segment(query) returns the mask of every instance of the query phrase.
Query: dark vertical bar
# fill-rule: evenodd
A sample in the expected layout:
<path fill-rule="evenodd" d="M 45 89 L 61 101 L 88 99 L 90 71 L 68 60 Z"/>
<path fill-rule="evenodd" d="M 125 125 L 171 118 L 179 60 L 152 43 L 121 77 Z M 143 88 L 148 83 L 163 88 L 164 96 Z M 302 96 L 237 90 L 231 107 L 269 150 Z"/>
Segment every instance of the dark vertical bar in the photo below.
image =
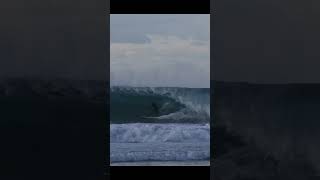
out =
<path fill-rule="evenodd" d="M 215 132 L 215 124 L 214 122 L 215 120 L 214 115 L 215 117 L 214 109 L 215 103 L 214 105 L 215 99 L 214 101 L 215 97 L 213 78 L 213 75 L 212 70 L 215 68 L 213 67 L 214 61 L 214 42 L 214 19 L 216 14 L 215 13 L 215 0 L 210 0 L 210 116 L 211 114 L 210 121 L 210 169 L 210 180 L 214 180 L 213 176 L 214 172 L 214 168 L 213 170 L 214 165 L 215 153 L 217 143 L 216 142 L 216 137 L 214 136 Z"/>
<path fill-rule="evenodd" d="M 110 179 L 110 136 L 110 91 L 109 93 L 110 87 L 110 0 L 107 0 L 107 6 L 105 14 L 106 16 L 106 43 L 107 45 L 105 50 L 106 52 L 107 58 L 106 56 L 107 62 L 107 73 L 106 77 L 107 87 L 106 92 L 107 90 L 107 98 L 106 102 L 107 106 L 107 118 L 105 122 L 106 122 L 104 126 L 107 129 L 105 137 L 105 143 L 106 151 L 105 155 L 106 159 L 105 163 L 106 169 L 106 175 L 108 180 L 108 178 Z"/>
<path fill-rule="evenodd" d="M 302 2 L 281 0 L 264 0 L 260 1 L 246 0 L 242 1 L 230 0 L 214 0 L 215 15 L 212 19 L 214 26 L 212 53 L 212 76 L 214 92 L 213 104 L 214 108 L 213 146 L 214 150 L 213 170 L 213 179 L 276 179 L 287 180 L 300 179 L 319 179 L 320 168 L 320 157 L 318 153 L 320 149 L 319 139 L 320 135 L 319 113 L 320 105 L 320 74 L 318 68 L 320 64 L 318 60 L 320 56 L 319 50 L 320 30 L 319 14 L 320 2 L 308 0 Z"/>
<path fill-rule="evenodd" d="M 103 0 L 88 1 L 84 0 L 36 0 L 27 2 L 22 0 L 2 0 L 0 4 L 0 130 L 1 147 L 0 152 L 0 162 L 3 168 L 0 172 L 0 179 L 84 179 L 106 179 L 106 168 L 105 163 L 107 148 L 106 142 L 107 126 L 107 106 L 106 99 L 108 59 L 108 28 L 107 24 L 108 10 L 107 1 Z"/>

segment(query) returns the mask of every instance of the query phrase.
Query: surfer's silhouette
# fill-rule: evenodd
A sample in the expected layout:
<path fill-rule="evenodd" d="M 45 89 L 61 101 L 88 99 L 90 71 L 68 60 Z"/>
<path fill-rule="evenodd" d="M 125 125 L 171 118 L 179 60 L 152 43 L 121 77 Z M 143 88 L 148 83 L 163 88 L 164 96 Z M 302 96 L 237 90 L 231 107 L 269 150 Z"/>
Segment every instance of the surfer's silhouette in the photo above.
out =
<path fill-rule="evenodd" d="M 156 116 L 160 115 L 159 114 L 159 109 L 157 105 L 153 102 L 152 101 L 152 106 Z"/>

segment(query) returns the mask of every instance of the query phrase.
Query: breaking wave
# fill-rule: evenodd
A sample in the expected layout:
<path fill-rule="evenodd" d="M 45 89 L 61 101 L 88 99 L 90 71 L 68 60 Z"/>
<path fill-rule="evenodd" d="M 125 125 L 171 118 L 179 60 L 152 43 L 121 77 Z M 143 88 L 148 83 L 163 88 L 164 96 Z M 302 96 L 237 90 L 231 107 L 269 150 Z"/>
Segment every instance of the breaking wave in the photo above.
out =
<path fill-rule="evenodd" d="M 110 103 L 111 117 L 111 123 L 126 123 L 149 122 L 179 122 L 198 123 L 209 122 L 210 118 L 210 89 L 206 88 L 173 88 L 169 87 L 165 88 L 139 87 L 111 87 Z"/>

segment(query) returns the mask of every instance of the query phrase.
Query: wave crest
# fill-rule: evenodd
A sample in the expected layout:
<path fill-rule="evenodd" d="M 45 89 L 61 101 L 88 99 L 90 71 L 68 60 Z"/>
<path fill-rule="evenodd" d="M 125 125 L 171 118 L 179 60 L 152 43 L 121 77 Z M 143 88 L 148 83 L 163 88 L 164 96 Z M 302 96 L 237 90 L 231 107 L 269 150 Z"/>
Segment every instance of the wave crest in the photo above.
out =
<path fill-rule="evenodd" d="M 125 123 L 132 122 L 153 122 L 157 120 L 173 120 L 181 122 L 208 122 L 210 119 L 210 89 L 206 88 L 189 88 L 155 87 L 111 87 L 111 115 L 115 115 L 110 119 L 117 124 L 117 121 L 124 121 Z M 159 109 L 159 113 L 152 113 L 152 108 L 150 104 L 154 104 L 154 103 L 158 105 Z M 141 121 L 141 117 L 148 119 L 146 121 Z M 130 118 L 130 121 L 125 121 L 126 118 Z M 116 115 L 122 116 L 122 120 Z M 128 115 L 127 117 L 123 116 L 124 113 Z M 121 111 L 118 111 L 120 107 Z"/>

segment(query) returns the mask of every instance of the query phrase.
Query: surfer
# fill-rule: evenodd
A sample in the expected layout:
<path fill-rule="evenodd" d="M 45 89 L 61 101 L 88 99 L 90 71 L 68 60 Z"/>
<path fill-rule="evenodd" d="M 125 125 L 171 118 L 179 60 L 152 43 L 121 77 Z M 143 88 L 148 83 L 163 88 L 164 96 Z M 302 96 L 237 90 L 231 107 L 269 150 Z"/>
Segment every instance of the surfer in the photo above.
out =
<path fill-rule="evenodd" d="M 159 109 L 157 105 L 153 102 L 152 101 L 152 106 L 154 111 L 157 117 L 159 114 Z"/>

